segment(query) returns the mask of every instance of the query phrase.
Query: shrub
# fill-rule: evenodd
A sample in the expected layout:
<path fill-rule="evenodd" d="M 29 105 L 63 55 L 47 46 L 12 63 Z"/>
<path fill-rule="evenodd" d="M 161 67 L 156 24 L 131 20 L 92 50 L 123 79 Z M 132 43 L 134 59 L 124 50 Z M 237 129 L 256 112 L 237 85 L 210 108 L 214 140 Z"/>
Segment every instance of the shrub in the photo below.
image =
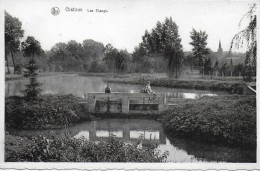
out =
<path fill-rule="evenodd" d="M 82 139 L 68 138 L 58 138 L 48 139 L 42 136 L 35 137 L 28 147 L 26 146 L 27 150 L 20 154 L 18 150 L 17 154 L 12 152 L 13 156 L 7 155 L 6 161 L 13 162 L 13 161 L 46 162 L 163 162 L 166 158 L 166 154 L 160 155 L 155 149 L 156 146 L 142 147 L 138 147 L 139 143 L 133 144 L 125 144 L 123 141 L 119 140 L 112 136 L 106 140 L 98 141 L 99 142 L 80 140 Z M 11 137 L 7 136 L 7 140 Z"/>
<path fill-rule="evenodd" d="M 237 96 L 225 97 L 205 97 L 193 103 L 189 104 L 184 104 L 180 106 L 176 107 L 172 110 L 168 111 L 163 117 L 162 122 L 164 127 L 171 136 L 176 136 L 196 139 L 202 141 L 219 143 L 252 148 L 256 148 L 256 101 L 255 96 L 251 97 L 242 96 L 242 97 Z"/>
<path fill-rule="evenodd" d="M 34 100 L 38 97 L 42 90 L 40 87 L 42 85 L 37 81 L 37 77 L 38 73 L 37 74 L 38 67 L 35 62 L 34 58 L 30 58 L 26 66 L 24 67 L 27 69 L 24 74 L 24 77 L 29 78 L 29 84 L 26 85 L 26 88 L 27 89 L 23 90 L 24 95 L 27 100 Z"/>
<path fill-rule="evenodd" d="M 40 96 L 34 101 L 29 102 L 24 99 L 26 98 L 16 96 L 10 97 L 6 97 L 5 106 L 6 126 L 7 128 L 24 129 L 34 129 L 45 128 L 60 127 L 68 125 L 79 122 L 85 120 L 90 120 L 91 116 L 86 110 L 84 106 L 78 103 L 79 99 L 71 95 L 46 95 Z"/>

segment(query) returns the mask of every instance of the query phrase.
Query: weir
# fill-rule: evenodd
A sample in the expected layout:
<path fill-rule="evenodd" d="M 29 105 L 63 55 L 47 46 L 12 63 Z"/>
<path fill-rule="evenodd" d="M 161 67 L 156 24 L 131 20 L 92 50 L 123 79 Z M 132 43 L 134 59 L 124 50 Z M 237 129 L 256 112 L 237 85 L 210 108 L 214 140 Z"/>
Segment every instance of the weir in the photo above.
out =
<path fill-rule="evenodd" d="M 165 110 L 167 109 L 166 99 L 166 95 L 164 94 L 159 94 L 135 93 L 124 93 L 120 92 L 106 93 L 99 93 L 101 92 L 94 93 L 94 92 L 88 94 L 88 106 L 89 112 L 96 113 L 108 113 L 137 114 L 159 114 Z"/>

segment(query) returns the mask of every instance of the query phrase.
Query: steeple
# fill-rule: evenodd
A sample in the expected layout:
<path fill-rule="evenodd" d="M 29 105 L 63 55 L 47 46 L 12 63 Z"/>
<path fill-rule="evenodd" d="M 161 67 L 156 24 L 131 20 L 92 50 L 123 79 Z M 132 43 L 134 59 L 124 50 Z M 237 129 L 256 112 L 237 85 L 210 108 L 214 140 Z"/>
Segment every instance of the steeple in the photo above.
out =
<path fill-rule="evenodd" d="M 222 49 L 221 45 L 221 41 L 219 39 L 219 49 Z"/>
<path fill-rule="evenodd" d="M 223 50 L 221 46 L 221 41 L 219 40 L 218 54 L 219 57 L 223 55 Z"/>

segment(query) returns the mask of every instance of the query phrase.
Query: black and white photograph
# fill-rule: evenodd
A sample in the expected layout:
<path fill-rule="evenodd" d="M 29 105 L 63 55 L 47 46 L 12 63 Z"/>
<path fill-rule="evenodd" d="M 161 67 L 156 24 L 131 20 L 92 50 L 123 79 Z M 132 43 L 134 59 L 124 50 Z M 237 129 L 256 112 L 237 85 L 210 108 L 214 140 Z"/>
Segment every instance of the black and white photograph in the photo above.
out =
<path fill-rule="evenodd" d="M 2 137 L 4 153 L 3 162 L 10 165 L 20 163 L 28 165 L 38 163 L 67 163 L 80 164 L 97 163 L 132 164 L 148 163 L 181 164 L 210 164 L 214 169 L 214 164 L 257 164 L 257 102 L 256 97 L 257 81 L 257 12 L 260 1 L 194 1 L 158 0 L 66 0 L 62 1 L 26 0 L 2 0 L 4 42 L 2 62 L 3 66 L 3 112 L 2 118 L 4 122 Z"/>

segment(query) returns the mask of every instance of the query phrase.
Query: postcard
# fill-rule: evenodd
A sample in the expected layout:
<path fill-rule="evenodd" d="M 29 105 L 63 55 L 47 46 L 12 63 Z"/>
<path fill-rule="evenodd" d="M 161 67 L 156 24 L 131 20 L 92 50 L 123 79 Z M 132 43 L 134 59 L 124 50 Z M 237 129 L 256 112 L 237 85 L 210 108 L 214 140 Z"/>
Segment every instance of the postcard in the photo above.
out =
<path fill-rule="evenodd" d="M 109 170 L 113 169 L 134 170 L 210 169 L 247 170 L 259 169 L 259 160 L 257 144 L 257 92 L 257 58 L 258 54 L 257 41 L 258 36 L 257 27 L 259 1 L 221 1 L 135 0 L 67 0 L 63 1 L 39 0 L 1 0 L 1 20 L 4 24 L 1 28 L 1 54 L 2 58 L 1 67 L 2 80 L 1 99 L 1 158 L 0 169 L 94 169 Z"/>

